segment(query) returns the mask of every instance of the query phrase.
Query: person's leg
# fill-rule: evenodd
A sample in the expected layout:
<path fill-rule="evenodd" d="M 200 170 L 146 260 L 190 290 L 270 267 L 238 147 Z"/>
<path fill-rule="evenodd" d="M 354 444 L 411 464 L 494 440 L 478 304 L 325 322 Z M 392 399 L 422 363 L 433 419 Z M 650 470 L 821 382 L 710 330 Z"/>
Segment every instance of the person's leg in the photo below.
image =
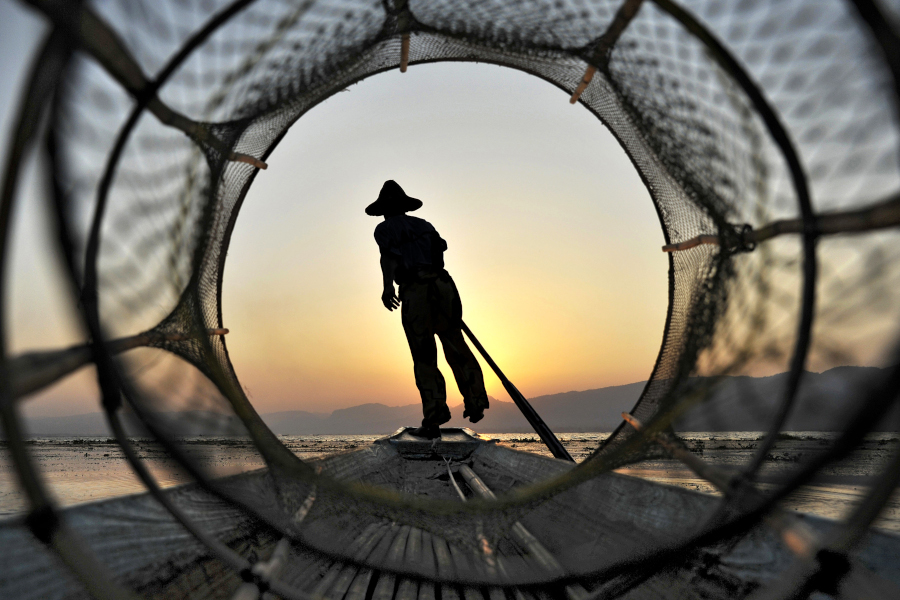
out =
<path fill-rule="evenodd" d="M 479 416 L 489 407 L 489 402 L 485 388 L 482 370 L 476 358 L 466 343 L 460 329 L 449 329 L 438 332 L 443 348 L 445 357 L 454 374 L 460 392 L 463 396 L 466 416 L 474 417 L 473 422 L 480 420 Z"/>
<path fill-rule="evenodd" d="M 403 286 L 401 297 L 402 303 L 401 318 L 413 359 L 416 386 L 419 390 L 423 406 L 423 426 L 437 426 L 448 421 L 450 414 L 446 401 L 446 387 L 444 379 L 437 366 L 437 351 L 434 336 L 434 326 L 428 299 L 428 287 L 423 284 L 414 283 Z"/>
<path fill-rule="evenodd" d="M 439 307 L 439 314 L 435 316 L 435 331 L 441 339 L 445 357 L 454 374 L 459 390 L 463 396 L 466 416 L 474 417 L 473 422 L 480 420 L 480 416 L 489 406 L 482 371 L 476 358 L 464 340 L 460 327 L 462 308 L 458 292 L 452 279 L 448 275 L 436 281 L 435 288 L 440 298 Z"/>

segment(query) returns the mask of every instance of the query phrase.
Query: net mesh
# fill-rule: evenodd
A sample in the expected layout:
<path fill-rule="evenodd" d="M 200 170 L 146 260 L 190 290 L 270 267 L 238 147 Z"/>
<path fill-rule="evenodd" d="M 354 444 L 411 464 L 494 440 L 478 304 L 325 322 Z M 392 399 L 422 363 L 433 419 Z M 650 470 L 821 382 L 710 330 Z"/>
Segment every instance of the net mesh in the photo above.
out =
<path fill-rule="evenodd" d="M 660 3 L 645 1 L 606 54 L 598 54 L 598 42 L 624 4 L 621 0 L 489 1 L 393 0 L 257 1 L 236 7 L 225 3 L 170 0 L 88 3 L 120 38 L 165 105 L 199 125 L 189 136 L 151 114 L 92 55 L 76 51 L 64 72 L 52 121 L 58 156 L 55 175 L 66 195 L 59 212 L 71 241 L 70 258 L 77 286 L 96 289 L 98 321 L 92 334 L 109 339 L 148 331 L 152 346 L 110 363 L 130 406 L 201 479 L 210 479 L 168 433 L 187 418 L 208 434 L 250 435 L 269 466 L 277 498 L 269 505 L 208 480 L 208 486 L 292 538 L 306 553 L 350 564 L 373 562 L 348 554 L 346 542 L 386 523 L 416 528 L 465 547 L 478 548 L 477 532 L 499 545 L 516 521 L 553 521 L 553 512 L 597 476 L 625 464 L 672 453 L 648 433 L 660 432 L 677 446 L 676 420 L 693 412 L 715 414 L 717 383 L 726 376 L 841 364 L 888 364 L 896 337 L 900 241 L 896 229 L 821 239 L 816 250 L 815 315 L 810 348 L 798 350 L 809 261 L 801 236 L 784 236 L 749 247 L 742 234 L 776 220 L 805 218 L 785 151 L 746 89 L 709 46 Z M 284 448 L 258 418 L 230 362 L 224 337 L 204 333 L 222 328 L 221 297 L 225 259 L 234 223 L 258 168 L 229 153 L 265 160 L 291 125 L 320 102 L 357 81 L 400 65 L 403 35 L 410 36 L 409 63 L 479 60 L 521 70 L 573 93 L 590 65 L 600 66 L 579 102 L 606 125 L 623 147 L 648 188 L 668 245 L 714 234 L 721 243 L 669 253 L 669 305 L 661 349 L 647 385 L 631 414 L 648 428 L 641 434 L 625 422 L 587 461 L 553 480 L 497 502 L 453 505 L 351 485 L 321 475 Z M 685 0 L 679 4 L 712 32 L 760 88 L 783 125 L 804 169 L 814 213 L 861 208 L 900 192 L 896 100 L 890 68 L 874 35 L 851 3 L 838 0 L 808 2 Z M 606 553 L 567 554 L 567 574 L 597 583 L 612 566 L 692 539 L 703 527 L 637 540 L 606 522 Z M 471 583 L 559 584 L 560 578 L 534 574 L 525 562 L 508 565 L 506 575 L 456 576 Z M 312 520 L 346 532 L 346 538 L 328 540 L 292 525 L 292 519 L 314 488 L 327 500 L 314 503 Z M 211 18 L 235 9 L 201 40 L 194 39 Z M 188 45 L 192 48 L 172 70 L 168 62 Z M 858 398 L 878 395 L 861 386 Z M 85 275 L 96 265 L 96 284 Z"/>

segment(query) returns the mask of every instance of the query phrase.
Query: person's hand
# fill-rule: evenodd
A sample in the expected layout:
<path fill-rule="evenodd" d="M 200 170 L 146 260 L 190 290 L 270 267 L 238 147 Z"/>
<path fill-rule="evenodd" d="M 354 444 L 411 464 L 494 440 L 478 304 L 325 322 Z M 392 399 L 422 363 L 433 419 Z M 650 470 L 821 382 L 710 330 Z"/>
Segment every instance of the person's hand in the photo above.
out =
<path fill-rule="evenodd" d="M 390 311 L 400 307 L 400 300 L 396 295 L 393 286 L 389 288 L 385 288 L 381 297 L 382 302 L 386 308 Z"/>

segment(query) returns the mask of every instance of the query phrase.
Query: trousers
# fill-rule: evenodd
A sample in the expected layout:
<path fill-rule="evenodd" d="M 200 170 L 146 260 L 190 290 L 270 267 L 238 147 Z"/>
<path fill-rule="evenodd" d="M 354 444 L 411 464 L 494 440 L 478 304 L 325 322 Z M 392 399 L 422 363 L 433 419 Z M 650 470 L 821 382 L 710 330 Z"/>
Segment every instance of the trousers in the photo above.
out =
<path fill-rule="evenodd" d="M 448 422 L 451 417 L 447 401 L 445 380 L 437 366 L 437 352 L 435 334 L 440 338 L 446 360 L 453 373 L 467 412 L 473 414 L 489 407 L 482 371 L 476 358 L 464 340 L 461 329 L 462 305 L 455 283 L 446 271 L 421 275 L 413 281 L 400 284 L 401 319 L 413 359 L 415 380 L 423 405 L 423 426 L 438 425 Z"/>

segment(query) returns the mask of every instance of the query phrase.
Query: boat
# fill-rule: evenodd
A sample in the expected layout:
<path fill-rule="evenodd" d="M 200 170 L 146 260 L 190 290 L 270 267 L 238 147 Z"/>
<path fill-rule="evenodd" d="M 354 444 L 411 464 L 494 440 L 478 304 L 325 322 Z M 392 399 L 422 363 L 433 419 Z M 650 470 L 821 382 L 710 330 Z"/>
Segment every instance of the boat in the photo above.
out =
<path fill-rule="evenodd" d="M 645 565 L 616 576 L 596 576 L 613 558 L 674 544 L 696 530 L 720 507 L 720 498 L 617 473 L 607 473 L 555 496 L 553 501 L 524 516 L 493 544 L 473 530 L 469 542 L 371 514 L 357 513 L 352 528 L 328 511 L 316 512 L 316 492 L 308 493 L 293 519 L 298 537 L 317 541 L 315 551 L 280 541 L 280 536 L 237 507 L 191 483 L 165 491 L 166 495 L 203 529 L 240 554 L 256 557 L 256 569 L 275 561 L 278 568 L 267 572 L 300 597 L 362 599 L 501 598 L 736 598 L 780 580 L 796 559 L 787 531 L 767 523 L 757 524 L 741 536 L 696 547 L 661 567 L 649 556 Z M 339 479 L 462 504 L 494 494 L 502 496 L 571 471 L 571 462 L 511 449 L 466 429 L 444 429 L 436 442 L 415 438 L 403 428 L 369 446 L 311 461 L 318 469 Z M 63 514 L 119 583 L 147 598 L 220 598 L 259 597 L 255 582 L 248 583 L 201 544 L 147 493 L 69 507 Z M 0 522 L 0 596 L 25 600 L 82 597 L 82 587 L 46 546 L 36 541 L 20 520 Z M 852 558 L 848 581 L 865 582 L 868 589 L 889 591 L 900 585 L 900 536 L 871 530 Z M 226 485 L 236 497 L 253 498 L 256 504 L 279 505 L 279 495 L 266 469 L 229 477 Z M 812 516 L 792 517 L 815 535 L 824 535 L 834 524 Z M 508 585 L 525 572 L 539 583 Z M 572 565 L 592 565 L 595 573 L 581 574 Z M 251 596 L 242 596 L 247 585 L 252 588 Z"/>

